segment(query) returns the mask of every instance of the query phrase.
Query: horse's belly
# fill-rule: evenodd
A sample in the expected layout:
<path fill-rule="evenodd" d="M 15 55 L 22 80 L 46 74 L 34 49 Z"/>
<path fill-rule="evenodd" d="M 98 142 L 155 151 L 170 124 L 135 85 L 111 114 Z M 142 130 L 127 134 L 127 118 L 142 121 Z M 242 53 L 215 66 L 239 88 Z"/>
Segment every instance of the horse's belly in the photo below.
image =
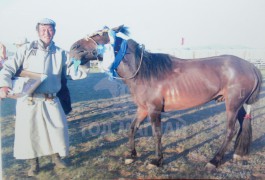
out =
<path fill-rule="evenodd" d="M 137 86 L 136 92 L 137 101 L 136 101 L 138 105 L 141 105 L 146 107 L 150 104 L 155 105 L 163 103 L 163 110 L 166 111 L 177 110 L 181 110 L 198 106 L 206 103 L 210 101 L 222 92 L 221 82 L 219 81 L 219 77 L 211 73 L 211 76 L 208 76 L 203 73 L 205 71 L 194 69 L 197 70 L 195 75 L 191 72 L 193 71 L 188 69 L 187 72 L 183 72 L 179 75 L 173 74 L 169 77 L 161 81 L 157 81 L 153 86 L 150 86 L 150 89 L 146 90 L 146 86 Z"/>
<path fill-rule="evenodd" d="M 165 111 L 174 110 L 180 110 L 195 107 L 201 105 L 210 101 L 219 93 L 220 93 L 220 89 L 218 87 L 212 88 L 214 87 L 210 87 L 206 84 L 200 83 L 197 82 L 192 84 L 193 83 L 186 82 L 185 85 L 175 84 L 171 84 L 170 88 L 168 88 L 164 89 L 164 109 Z"/>
<path fill-rule="evenodd" d="M 165 99 L 164 106 L 164 111 L 181 110 L 182 110 L 198 106 L 206 103 L 210 101 L 211 99 L 209 97 L 201 98 L 202 97 L 198 98 L 191 97 L 193 98 L 187 97 L 182 97 L 184 98 L 179 98 L 175 100 L 171 99 Z"/>

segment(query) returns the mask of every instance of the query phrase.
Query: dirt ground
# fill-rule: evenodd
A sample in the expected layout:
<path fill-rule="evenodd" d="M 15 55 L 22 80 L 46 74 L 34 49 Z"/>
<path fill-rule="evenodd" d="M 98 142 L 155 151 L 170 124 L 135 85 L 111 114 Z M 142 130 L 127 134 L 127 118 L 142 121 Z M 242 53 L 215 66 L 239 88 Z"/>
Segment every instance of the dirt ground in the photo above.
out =
<path fill-rule="evenodd" d="M 42 157 L 40 161 L 41 170 L 38 176 L 31 179 L 133 179 L 138 178 L 197 179 L 265 179 L 265 83 L 263 86 L 259 101 L 253 106 L 253 118 L 252 122 L 253 136 L 253 140 L 250 154 L 242 160 L 236 161 L 232 160 L 234 139 L 230 145 L 225 157 L 223 164 L 217 169 L 213 171 L 207 171 L 205 168 L 206 163 L 215 155 L 223 140 L 226 128 L 225 108 L 223 103 L 219 103 L 211 102 L 203 106 L 183 111 L 167 112 L 162 115 L 163 136 L 162 141 L 164 156 L 164 161 L 162 167 L 149 168 L 148 163 L 154 156 L 154 144 L 150 124 L 148 118 L 141 127 L 136 136 L 136 149 L 138 154 L 138 158 L 133 164 L 125 165 L 124 158 L 129 153 L 127 132 L 132 119 L 134 118 L 136 107 L 133 103 L 127 87 L 119 81 L 109 81 L 105 75 L 98 73 L 93 73 L 88 79 L 75 82 L 69 82 L 73 103 L 73 111 L 68 115 L 70 144 L 70 155 L 63 159 L 69 165 L 67 169 L 61 170 L 54 168 L 49 157 Z M 2 153 L 3 179 L 23 179 L 27 178 L 27 174 L 28 164 L 22 160 L 14 160 L 13 155 L 14 127 L 15 119 L 12 111 L 1 119 L 2 143 Z M 14 102 L 7 101 L 7 105 Z"/>

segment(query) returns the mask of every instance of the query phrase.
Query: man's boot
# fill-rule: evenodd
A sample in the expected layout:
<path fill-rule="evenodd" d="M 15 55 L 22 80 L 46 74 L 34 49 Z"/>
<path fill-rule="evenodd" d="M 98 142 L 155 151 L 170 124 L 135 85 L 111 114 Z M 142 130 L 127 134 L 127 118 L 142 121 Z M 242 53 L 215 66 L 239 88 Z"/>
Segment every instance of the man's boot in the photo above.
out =
<path fill-rule="evenodd" d="M 52 156 L 52 161 L 56 166 L 57 167 L 61 169 L 63 169 L 67 167 L 66 165 L 62 160 L 58 153 L 54 154 Z"/>
<path fill-rule="evenodd" d="M 28 176 L 36 176 L 38 174 L 39 170 L 39 159 L 37 158 L 32 158 L 34 159 L 29 159 L 29 163 L 31 167 L 30 168 L 28 172 Z"/>

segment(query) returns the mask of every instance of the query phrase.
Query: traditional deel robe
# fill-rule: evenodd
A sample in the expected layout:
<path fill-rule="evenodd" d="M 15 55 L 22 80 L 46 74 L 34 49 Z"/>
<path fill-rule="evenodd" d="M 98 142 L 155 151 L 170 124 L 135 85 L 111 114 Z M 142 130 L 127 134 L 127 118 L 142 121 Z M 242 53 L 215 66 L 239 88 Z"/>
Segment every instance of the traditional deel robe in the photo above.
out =
<path fill-rule="evenodd" d="M 0 87 L 6 86 L 12 88 L 12 83 L 11 79 L 19 69 L 21 66 L 25 70 L 39 73 L 43 73 L 48 76 L 36 90 L 33 94 L 33 103 L 30 104 L 27 96 L 22 97 L 17 99 L 16 110 L 15 135 L 14 148 L 14 157 L 17 159 L 28 159 L 59 153 L 60 156 L 66 156 L 69 152 L 69 148 L 68 129 L 66 116 L 59 101 L 58 97 L 48 100 L 45 98 L 44 93 L 57 95 L 55 94 L 61 89 L 61 77 L 62 73 L 71 79 L 75 80 L 87 77 L 87 71 L 81 67 L 77 69 L 73 66 L 67 67 L 67 57 L 65 52 L 56 46 L 53 41 L 45 50 L 42 42 L 39 40 L 31 43 L 29 47 L 20 47 L 14 58 L 6 62 L 3 68 L 0 72 Z"/>

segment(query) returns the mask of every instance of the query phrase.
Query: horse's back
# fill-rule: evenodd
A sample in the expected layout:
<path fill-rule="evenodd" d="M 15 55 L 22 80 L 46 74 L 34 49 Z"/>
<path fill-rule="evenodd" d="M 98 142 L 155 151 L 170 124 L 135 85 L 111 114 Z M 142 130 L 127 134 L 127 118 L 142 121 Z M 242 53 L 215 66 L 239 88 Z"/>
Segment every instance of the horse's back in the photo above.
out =
<path fill-rule="evenodd" d="M 221 76 L 222 80 L 222 82 L 226 82 L 230 81 L 234 79 L 241 78 L 239 79 L 245 78 L 250 79 L 257 75 L 253 72 L 257 69 L 254 65 L 247 61 L 236 56 L 230 55 L 220 55 L 222 56 L 218 56 L 205 58 L 186 60 L 175 58 L 172 59 L 174 63 L 172 63 L 176 66 L 173 68 L 178 69 L 182 72 L 191 72 L 195 71 L 196 72 L 189 74 L 192 76 L 201 74 L 205 74 L 208 78 L 212 78 L 209 76 L 215 76 L 213 75 Z"/>
<path fill-rule="evenodd" d="M 165 101 L 165 109 L 184 109 L 197 106 L 218 98 L 219 97 L 228 97 L 228 93 L 230 95 L 237 93 L 244 93 L 251 94 L 256 85 L 256 81 L 257 77 L 255 73 L 256 66 L 238 57 L 229 55 L 228 55 L 190 60 L 172 59 L 174 68 L 171 76 L 164 79 L 164 83 L 163 92 Z"/>

